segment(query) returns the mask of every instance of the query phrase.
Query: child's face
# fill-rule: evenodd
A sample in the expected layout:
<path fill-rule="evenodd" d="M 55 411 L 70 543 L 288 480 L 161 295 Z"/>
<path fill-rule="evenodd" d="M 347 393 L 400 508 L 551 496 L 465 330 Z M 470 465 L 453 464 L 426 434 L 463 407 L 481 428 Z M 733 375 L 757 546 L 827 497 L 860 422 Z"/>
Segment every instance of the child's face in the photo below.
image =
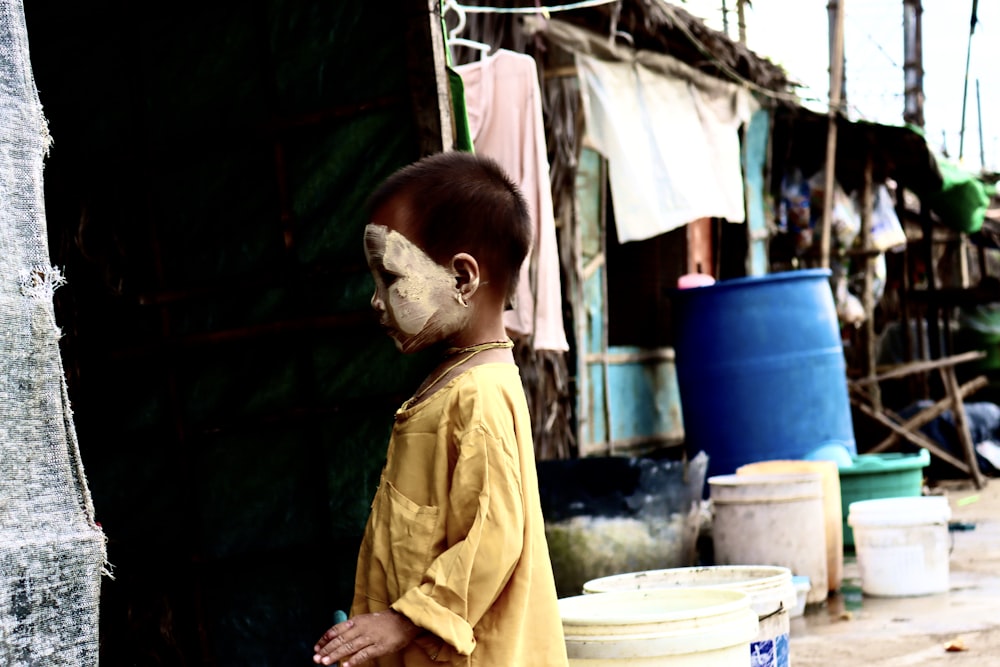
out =
<path fill-rule="evenodd" d="M 456 273 L 436 262 L 396 228 L 391 211 L 388 215 L 376 213 L 372 224 L 366 225 L 364 244 L 367 261 L 375 281 L 375 292 L 370 303 L 380 316 L 380 322 L 403 353 L 415 352 L 447 339 L 463 328 L 468 321 L 469 309 L 461 304 L 456 286 Z"/>

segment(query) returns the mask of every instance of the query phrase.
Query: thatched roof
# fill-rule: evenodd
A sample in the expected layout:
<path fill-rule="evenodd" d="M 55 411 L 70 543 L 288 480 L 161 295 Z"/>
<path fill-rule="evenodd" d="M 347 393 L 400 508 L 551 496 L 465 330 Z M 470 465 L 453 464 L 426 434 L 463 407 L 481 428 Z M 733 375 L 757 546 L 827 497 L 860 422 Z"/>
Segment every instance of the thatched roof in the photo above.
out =
<path fill-rule="evenodd" d="M 553 18 L 602 34 L 623 33 L 619 38 L 634 47 L 669 54 L 679 60 L 711 75 L 729 80 L 742 79 L 769 91 L 788 92 L 793 85 L 782 68 L 718 31 L 713 29 L 678 5 L 659 0 L 621 0 L 608 4 L 552 14 Z M 485 38 L 490 45 L 529 53 L 532 49 L 528 35 L 511 24 L 518 22 L 514 15 L 471 12 L 467 14 L 468 24 L 462 36 L 476 39 Z M 535 7 L 535 0 L 463 0 L 462 4 L 468 6 L 519 7 Z"/>
<path fill-rule="evenodd" d="M 728 80 L 734 79 L 733 74 L 767 90 L 785 92 L 793 85 L 782 68 L 752 51 L 745 45 L 731 39 L 725 33 L 713 29 L 678 5 L 659 0 L 624 0 L 620 2 L 558 14 L 559 19 L 602 34 L 623 32 L 630 36 L 634 47 L 666 53 L 706 73 Z"/>
<path fill-rule="evenodd" d="M 873 178 L 876 183 L 892 178 L 914 192 L 922 195 L 939 191 L 942 186 L 942 177 L 935 159 L 924 138 L 919 132 L 909 127 L 878 124 L 865 121 L 852 121 L 838 116 L 836 167 L 838 181 L 849 193 L 861 186 L 867 155 L 871 154 L 873 165 Z M 829 120 L 827 115 L 791 105 L 779 105 L 774 115 L 772 167 L 776 173 L 782 173 L 790 165 L 798 166 L 806 173 L 814 173 L 823 167 L 825 161 Z"/>

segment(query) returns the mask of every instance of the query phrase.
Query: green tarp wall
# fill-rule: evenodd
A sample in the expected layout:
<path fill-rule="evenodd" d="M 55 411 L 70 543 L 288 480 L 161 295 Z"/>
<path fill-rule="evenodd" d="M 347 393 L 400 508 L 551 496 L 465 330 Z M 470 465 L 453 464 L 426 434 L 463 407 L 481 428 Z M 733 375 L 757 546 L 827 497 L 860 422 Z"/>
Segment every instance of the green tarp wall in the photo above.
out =
<path fill-rule="evenodd" d="M 421 359 L 402 359 L 369 318 L 371 286 L 361 249 L 363 199 L 381 178 L 419 155 L 407 74 L 405 18 L 395 3 L 273 0 L 181 4 L 32 0 L 25 8 L 37 85 L 54 141 L 44 172 L 52 263 L 63 269 L 69 283 L 56 292 L 57 319 L 83 458 L 116 577 L 103 584 L 101 612 L 102 665 L 309 665 L 312 643 L 350 599 L 356 550 L 382 463 L 393 411 L 417 378 Z"/>

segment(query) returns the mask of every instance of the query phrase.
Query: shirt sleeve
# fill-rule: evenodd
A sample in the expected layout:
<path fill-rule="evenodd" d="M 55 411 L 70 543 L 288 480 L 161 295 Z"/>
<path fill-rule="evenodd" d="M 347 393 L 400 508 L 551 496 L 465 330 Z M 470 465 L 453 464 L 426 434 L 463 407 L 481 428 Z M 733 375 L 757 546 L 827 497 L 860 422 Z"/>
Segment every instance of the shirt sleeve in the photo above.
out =
<path fill-rule="evenodd" d="M 442 661 L 452 649 L 462 655 L 470 655 L 476 643 L 472 628 L 500 596 L 521 556 L 525 524 L 518 462 L 502 441 L 477 426 L 460 438 L 446 513 L 447 548 L 426 569 L 418 586 L 407 591 L 391 607 L 447 644 L 435 658 Z"/>

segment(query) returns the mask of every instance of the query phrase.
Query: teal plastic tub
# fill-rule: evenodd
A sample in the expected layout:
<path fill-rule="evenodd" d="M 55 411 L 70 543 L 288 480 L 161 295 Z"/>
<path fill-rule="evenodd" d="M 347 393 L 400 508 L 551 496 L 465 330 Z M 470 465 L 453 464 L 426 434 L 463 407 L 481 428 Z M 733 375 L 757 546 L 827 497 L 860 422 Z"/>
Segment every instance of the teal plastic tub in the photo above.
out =
<path fill-rule="evenodd" d="M 873 499 L 920 496 L 922 492 L 924 470 L 930 463 L 929 451 L 921 449 L 917 454 L 895 453 L 865 454 L 854 456 L 850 465 L 839 465 L 841 492 L 844 548 L 853 550 L 854 546 L 853 532 L 846 522 L 851 502 Z"/>

